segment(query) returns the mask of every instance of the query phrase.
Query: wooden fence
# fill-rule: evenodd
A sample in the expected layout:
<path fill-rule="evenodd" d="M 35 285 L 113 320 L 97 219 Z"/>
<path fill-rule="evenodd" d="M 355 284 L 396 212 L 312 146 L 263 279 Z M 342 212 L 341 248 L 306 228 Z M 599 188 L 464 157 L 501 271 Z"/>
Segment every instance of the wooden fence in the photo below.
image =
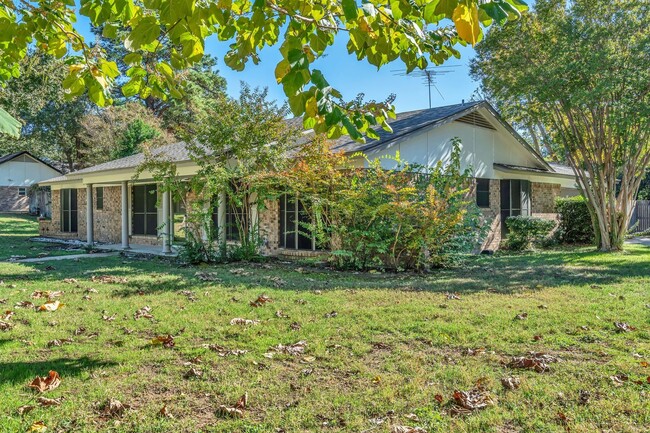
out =
<path fill-rule="evenodd" d="M 638 232 L 645 231 L 650 229 L 650 200 L 636 200 L 629 227 L 631 232 Z"/>

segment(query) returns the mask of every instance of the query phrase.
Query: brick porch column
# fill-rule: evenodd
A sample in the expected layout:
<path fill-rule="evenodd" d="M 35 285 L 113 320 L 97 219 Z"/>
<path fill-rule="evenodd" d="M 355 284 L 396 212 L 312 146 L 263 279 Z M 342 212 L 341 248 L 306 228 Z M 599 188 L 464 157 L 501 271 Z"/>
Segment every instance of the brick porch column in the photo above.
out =
<path fill-rule="evenodd" d="M 86 219 L 87 237 L 86 241 L 88 246 L 92 246 L 94 242 L 94 238 L 93 236 L 94 232 L 93 225 L 93 185 L 89 183 L 86 187 Z"/>
<path fill-rule="evenodd" d="M 121 216 L 122 222 L 121 231 L 122 249 L 129 249 L 129 237 L 128 220 L 129 222 L 128 213 L 128 181 L 123 181 L 121 185 Z"/>

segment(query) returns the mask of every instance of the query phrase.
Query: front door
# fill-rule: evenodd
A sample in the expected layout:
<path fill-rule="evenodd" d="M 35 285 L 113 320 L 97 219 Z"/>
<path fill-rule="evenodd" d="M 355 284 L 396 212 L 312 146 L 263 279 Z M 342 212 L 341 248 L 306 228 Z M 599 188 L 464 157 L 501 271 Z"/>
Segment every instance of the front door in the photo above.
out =
<path fill-rule="evenodd" d="M 501 229 L 502 237 L 505 237 L 507 233 L 506 218 L 513 216 L 529 216 L 531 213 L 531 188 L 530 181 L 516 179 L 500 180 L 501 216 Z"/>

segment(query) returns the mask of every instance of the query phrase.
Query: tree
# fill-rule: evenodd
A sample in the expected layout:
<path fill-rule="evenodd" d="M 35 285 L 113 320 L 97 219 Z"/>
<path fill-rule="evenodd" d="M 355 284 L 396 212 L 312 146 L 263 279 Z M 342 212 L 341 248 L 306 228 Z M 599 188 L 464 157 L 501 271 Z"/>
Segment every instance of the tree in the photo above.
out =
<path fill-rule="evenodd" d="M 75 2 L 31 2 L 4 0 L 0 7 L 0 80 L 5 81 L 20 74 L 18 65 L 28 47 L 33 45 L 44 52 L 60 57 L 69 56 L 70 69 L 63 86 L 71 97 L 83 95 L 86 91 L 91 100 L 101 106 L 111 103 L 110 88 L 120 75 L 117 62 L 106 58 L 101 46 L 90 47 L 73 25 L 77 13 L 88 17 L 92 25 L 103 28 L 103 36 L 121 41 L 129 52 L 120 60 L 131 67 L 125 72 L 128 80 L 122 88 L 125 96 L 139 95 L 144 101 L 151 96 L 164 100 L 169 97 L 182 97 L 183 76 L 179 73 L 202 59 L 207 38 L 214 35 L 222 42 L 232 41 L 224 63 L 235 70 L 243 70 L 248 62 L 259 63 L 259 51 L 268 46 L 278 46 L 282 57 L 275 70 L 276 80 L 282 84 L 294 116 L 304 115 L 304 127 L 328 133 L 331 138 L 345 133 L 360 141 L 364 132 L 373 139 L 376 135 L 371 126 L 377 123 L 390 130 L 385 118 L 395 113 L 391 101 L 372 102 L 362 105 L 343 101 L 340 92 L 330 86 L 321 72 L 312 68 L 313 62 L 324 55 L 337 36 L 347 35 L 349 53 L 378 67 L 394 61 L 401 61 L 409 71 L 426 67 L 429 63 L 440 64 L 452 56 L 460 56 L 455 45 L 476 44 L 482 37 L 482 27 L 496 22 L 500 25 L 518 18 L 527 5 L 521 0 L 367 0 L 360 6 L 356 0 L 232 0 L 225 1 L 161 0 L 139 2 L 132 0 L 82 0 L 78 11 Z M 170 47 L 170 61 L 156 61 L 152 64 L 148 60 L 164 47 Z"/>
<path fill-rule="evenodd" d="M 0 153 L 27 150 L 37 155 L 65 162 L 69 170 L 83 165 L 83 145 L 78 136 L 81 129 L 81 119 L 91 106 L 90 100 L 83 96 L 70 99 L 66 97 L 62 84 L 67 70 L 65 63 L 50 56 L 31 51 L 20 63 L 21 76 L 9 82 L 5 88 L 0 89 L 0 105 L 7 107 L 11 114 L 22 121 L 21 139 L 0 136 Z"/>
<path fill-rule="evenodd" d="M 588 202 L 599 247 L 604 251 L 622 248 L 632 209 L 632 203 L 650 160 L 650 87 L 650 4 L 640 0 L 539 0 L 536 4 L 536 11 L 513 25 L 502 28 L 492 28 L 486 40 L 477 46 L 477 56 L 472 65 L 473 76 L 481 80 L 482 90 L 508 112 L 519 109 L 534 124 L 540 124 L 556 146 L 557 158 L 568 162 L 576 174 L 579 186 Z"/>

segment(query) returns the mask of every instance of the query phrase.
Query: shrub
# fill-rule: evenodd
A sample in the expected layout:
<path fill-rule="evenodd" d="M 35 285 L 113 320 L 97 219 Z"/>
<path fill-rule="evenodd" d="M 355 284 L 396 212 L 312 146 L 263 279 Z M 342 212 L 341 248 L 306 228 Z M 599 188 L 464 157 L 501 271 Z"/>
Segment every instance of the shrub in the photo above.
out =
<path fill-rule="evenodd" d="M 595 238 L 594 233 L 591 216 L 585 199 L 580 195 L 575 197 L 561 198 L 556 198 L 556 210 L 559 215 L 559 224 L 556 236 L 559 241 L 563 243 L 576 244 L 593 243 Z"/>
<path fill-rule="evenodd" d="M 533 243 L 541 243 L 553 229 L 556 226 L 554 221 L 534 217 L 524 216 L 515 216 L 506 219 L 506 225 L 509 231 L 505 244 L 506 248 L 513 250 L 524 250 L 530 248 Z"/>

